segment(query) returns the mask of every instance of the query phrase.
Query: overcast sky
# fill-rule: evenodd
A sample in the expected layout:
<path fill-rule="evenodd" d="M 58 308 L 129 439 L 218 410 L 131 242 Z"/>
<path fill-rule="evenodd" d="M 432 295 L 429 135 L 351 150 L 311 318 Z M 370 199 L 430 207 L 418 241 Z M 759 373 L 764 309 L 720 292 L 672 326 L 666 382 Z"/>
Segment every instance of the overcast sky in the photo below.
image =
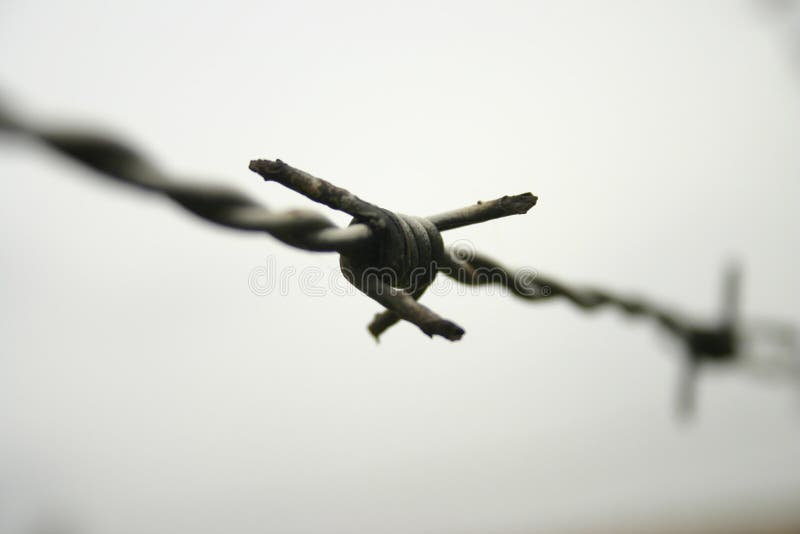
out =
<path fill-rule="evenodd" d="M 702 524 L 795 514 L 800 494 L 800 408 L 796 382 L 759 380 L 753 368 L 729 368 L 702 377 L 698 413 L 688 424 L 674 416 L 682 352 L 649 322 L 627 320 L 612 310 L 587 314 L 561 302 L 532 306 L 495 293 L 442 287 L 423 298 L 428 306 L 467 329 L 461 342 L 428 339 L 413 325 L 399 324 L 375 344 L 365 327 L 380 306 L 354 291 L 335 295 L 324 286 L 336 276 L 337 256 L 298 251 L 267 237 L 217 228 L 182 212 L 167 201 L 104 180 L 34 144 L 2 136 L 0 155 L 0 533 L 28 532 L 57 525 L 76 533 L 520 532 L 640 524 Z M 18 113 L 95 125 L 128 139 L 185 180 L 217 180 L 247 191 L 271 207 L 310 206 L 308 201 L 247 171 L 249 159 L 278 157 L 395 211 L 425 215 L 508 194 L 532 191 L 541 200 L 529 214 L 447 232 L 445 242 L 464 241 L 512 266 L 529 267 L 571 281 L 643 295 L 711 321 L 719 311 L 721 269 L 733 257 L 744 265 L 743 314 L 798 323 L 800 301 L 797 200 L 800 196 L 800 82 L 779 17 L 751 2 L 409 2 L 382 5 L 377 2 L 134 2 L 3 0 L 0 4 L 0 88 Z M 251 272 L 264 266 L 279 274 L 319 268 L 323 296 L 288 276 L 286 290 L 258 296 L 247 285 Z M 318 207 L 340 224 L 348 218 Z"/>

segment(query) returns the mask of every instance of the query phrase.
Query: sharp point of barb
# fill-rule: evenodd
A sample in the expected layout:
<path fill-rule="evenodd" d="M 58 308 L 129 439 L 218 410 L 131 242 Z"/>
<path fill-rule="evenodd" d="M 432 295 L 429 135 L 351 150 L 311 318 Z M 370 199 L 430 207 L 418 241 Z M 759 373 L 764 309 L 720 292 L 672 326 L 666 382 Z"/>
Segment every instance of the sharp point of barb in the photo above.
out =
<path fill-rule="evenodd" d="M 502 197 L 501 202 L 506 205 L 504 207 L 510 212 L 518 214 L 524 214 L 537 204 L 538 197 L 529 192 L 518 195 Z"/>
<path fill-rule="evenodd" d="M 426 332 L 431 338 L 434 335 L 439 335 L 451 341 L 458 341 L 463 337 L 465 330 L 453 322 L 446 320 L 441 320 L 441 321 L 436 330 L 430 333 Z"/>
<path fill-rule="evenodd" d="M 278 159 L 274 161 L 265 159 L 257 159 L 255 160 L 251 160 L 248 169 L 257 173 L 265 180 L 269 180 L 268 175 L 279 173 L 286 165 L 282 160 Z"/>

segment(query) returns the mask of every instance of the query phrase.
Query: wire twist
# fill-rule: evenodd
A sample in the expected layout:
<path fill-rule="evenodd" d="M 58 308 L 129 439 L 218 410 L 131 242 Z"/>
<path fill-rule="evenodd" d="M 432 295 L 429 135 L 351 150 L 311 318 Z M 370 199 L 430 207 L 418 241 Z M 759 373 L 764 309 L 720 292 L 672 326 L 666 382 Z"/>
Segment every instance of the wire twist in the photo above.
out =
<path fill-rule="evenodd" d="M 249 167 L 266 181 L 274 181 L 330 208 L 348 213 L 353 217 L 350 227 L 341 228 L 316 211 L 305 209 L 273 211 L 239 191 L 221 184 L 184 183 L 174 179 L 129 145 L 96 132 L 74 128 L 59 130 L 20 120 L 0 105 L 0 130 L 30 137 L 112 179 L 165 196 L 189 212 L 212 223 L 239 230 L 265 232 L 292 246 L 306 250 L 339 252 L 342 272 L 353 285 L 386 308 L 369 324 L 369 330 L 376 339 L 401 319 L 417 325 L 427 336 L 438 335 L 450 340 L 460 339 L 465 330 L 417 302 L 440 272 L 464 284 L 476 286 L 496 283 L 507 288 L 516 296 L 532 303 L 561 298 L 585 310 L 613 307 L 632 317 L 649 318 L 684 345 L 688 363 L 680 391 L 680 408 L 685 413 L 691 410 L 694 402 L 694 383 L 699 367 L 706 362 L 729 362 L 737 359 L 740 346 L 738 316 L 739 271 L 731 267 L 726 275 L 722 318 L 714 324 L 700 324 L 645 300 L 627 297 L 599 289 L 574 287 L 552 278 L 506 268 L 488 257 L 445 248 L 440 232 L 515 214 L 523 214 L 536 204 L 537 198 L 529 193 L 506 197 L 427 217 L 418 217 L 398 214 L 363 200 L 348 191 L 277 160 L 252 160 Z"/>

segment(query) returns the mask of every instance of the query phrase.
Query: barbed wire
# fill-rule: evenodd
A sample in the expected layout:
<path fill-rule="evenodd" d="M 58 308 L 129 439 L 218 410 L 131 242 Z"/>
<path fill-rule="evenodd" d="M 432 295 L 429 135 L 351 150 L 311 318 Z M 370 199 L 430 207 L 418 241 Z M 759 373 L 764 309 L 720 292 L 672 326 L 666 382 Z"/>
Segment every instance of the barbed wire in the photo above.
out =
<path fill-rule="evenodd" d="M 169 176 L 128 144 L 92 130 L 43 126 L 13 115 L 8 109 L 0 107 L 0 130 L 28 136 L 112 179 L 167 197 L 188 211 L 210 222 L 233 229 L 265 232 L 290 245 L 311 251 L 336 251 L 340 253 L 342 270 L 348 280 L 360 290 L 403 319 L 415 324 L 428 336 L 438 335 L 450 340 L 459 340 L 465 330 L 416 302 L 424 288 L 405 291 L 413 284 L 429 285 L 440 267 L 450 263 L 439 232 L 506 216 L 526 213 L 538 200 L 531 193 L 509 196 L 424 218 L 397 214 L 365 201 L 348 191 L 277 160 L 253 160 L 249 168 L 268 181 L 274 181 L 315 201 L 353 216 L 352 225 L 342 229 L 316 211 L 304 209 L 273 211 L 239 191 L 220 184 L 183 183 Z"/>
<path fill-rule="evenodd" d="M 612 306 L 629 316 L 649 318 L 684 345 L 687 366 L 680 388 L 679 407 L 683 413 L 691 412 L 694 402 L 694 382 L 701 365 L 708 362 L 733 362 L 741 355 L 738 310 L 740 277 L 737 265 L 730 265 L 724 277 L 723 312 L 717 321 L 703 325 L 654 303 L 594 288 L 576 287 L 538 273 L 511 269 L 476 251 L 445 247 L 440 232 L 515 214 L 526 214 L 538 201 L 531 193 L 509 196 L 426 217 L 407 216 L 384 209 L 322 179 L 277 160 L 252 160 L 248 168 L 267 181 L 274 181 L 315 201 L 353 216 L 350 226 L 341 228 L 320 213 L 309 209 L 274 211 L 241 192 L 224 185 L 181 182 L 168 175 L 130 145 L 94 130 L 73 127 L 59 129 L 21 119 L 0 105 L 0 131 L 29 137 L 111 179 L 165 196 L 194 215 L 221 226 L 239 230 L 265 232 L 287 244 L 310 251 L 334 251 L 340 253 L 340 268 L 348 281 L 385 308 L 367 327 L 376 340 L 400 319 L 413 323 L 429 336 L 439 335 L 451 341 L 461 339 L 464 329 L 417 302 L 439 273 L 471 286 L 496 284 L 507 287 L 514 296 L 532 303 L 563 299 L 586 311 Z"/>

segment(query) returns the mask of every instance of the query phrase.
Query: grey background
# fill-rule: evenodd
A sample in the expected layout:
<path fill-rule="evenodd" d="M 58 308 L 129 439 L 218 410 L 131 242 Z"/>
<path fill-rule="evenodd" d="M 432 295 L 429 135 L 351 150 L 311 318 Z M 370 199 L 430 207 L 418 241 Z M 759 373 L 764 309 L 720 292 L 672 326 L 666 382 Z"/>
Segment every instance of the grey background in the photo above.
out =
<path fill-rule="evenodd" d="M 254 296 L 247 276 L 271 255 L 277 268 L 336 270 L 337 257 L 296 251 L 272 239 L 211 227 L 154 198 L 105 181 L 31 143 L 4 138 L 0 151 L 0 531 L 139 532 L 513 532 L 631 526 L 698 527 L 793 520 L 800 495 L 800 431 L 796 383 L 755 380 L 756 365 L 711 372 L 700 384 L 700 413 L 690 425 L 675 418 L 673 407 L 681 353 L 649 324 L 607 312 L 586 315 L 563 303 L 534 306 L 488 292 L 428 294 L 425 303 L 467 329 L 460 343 L 426 339 L 413 325 L 398 325 L 376 346 L 364 327 L 379 306 L 361 295 L 312 297 L 294 278 L 286 295 Z M 509 264 L 650 297 L 711 319 L 718 310 L 720 273 L 728 258 L 740 258 L 745 268 L 744 313 L 796 321 L 800 291 L 798 237 L 800 87 L 782 23 L 752 2 L 409 2 L 121 3 L 4 0 L 0 5 L 0 76 L 7 101 L 31 117 L 81 120 L 123 135 L 186 180 L 216 179 L 245 190 L 274 207 L 308 205 L 306 200 L 247 171 L 249 159 L 278 157 L 398 212 L 428 214 L 507 194 L 533 191 L 541 200 L 530 214 L 445 233 L 446 242 L 464 239 Z"/>

